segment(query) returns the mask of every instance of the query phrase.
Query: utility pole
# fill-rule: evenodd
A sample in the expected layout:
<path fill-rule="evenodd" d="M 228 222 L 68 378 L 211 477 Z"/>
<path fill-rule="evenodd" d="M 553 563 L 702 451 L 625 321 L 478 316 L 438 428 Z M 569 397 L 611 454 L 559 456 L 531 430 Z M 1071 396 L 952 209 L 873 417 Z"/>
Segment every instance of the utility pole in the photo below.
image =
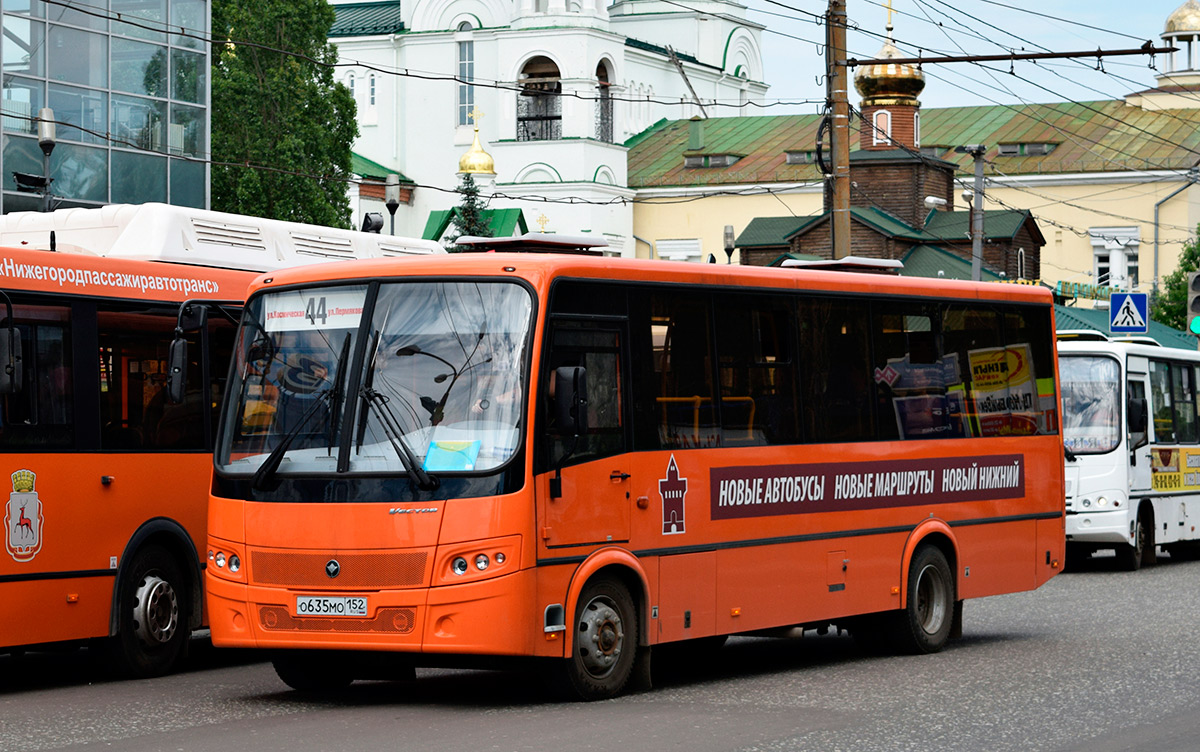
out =
<path fill-rule="evenodd" d="M 827 41 L 827 95 L 832 111 L 831 135 L 833 167 L 832 171 L 831 238 L 833 259 L 841 259 L 850 254 L 850 168 L 849 161 L 850 143 L 848 85 L 849 73 L 846 61 L 847 57 L 846 40 L 847 16 L 845 0 L 830 0 L 826 19 Z"/>
<path fill-rule="evenodd" d="M 971 221 L 972 251 L 972 281 L 981 281 L 982 273 L 982 249 L 984 225 L 983 218 L 984 176 L 984 163 L 983 156 L 986 151 L 987 146 L 980 144 L 955 147 L 955 152 L 970 154 L 974 160 L 974 190 Z"/>

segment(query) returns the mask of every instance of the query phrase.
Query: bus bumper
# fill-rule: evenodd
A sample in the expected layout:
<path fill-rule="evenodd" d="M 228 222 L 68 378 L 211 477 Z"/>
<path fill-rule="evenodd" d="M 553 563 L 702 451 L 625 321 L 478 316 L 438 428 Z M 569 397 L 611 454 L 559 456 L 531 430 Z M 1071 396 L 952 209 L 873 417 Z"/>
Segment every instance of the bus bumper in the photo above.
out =
<path fill-rule="evenodd" d="M 213 645 L 221 647 L 296 649 L 380 650 L 419 653 L 492 655 L 531 655 L 537 637 L 542 637 L 542 626 L 535 604 L 533 570 L 524 570 L 508 575 L 460 585 L 360 593 L 318 593 L 327 596 L 353 595 L 368 598 L 366 617 L 300 617 L 295 615 L 296 596 L 318 594 L 293 590 L 236 583 L 209 573 L 206 577 L 207 603 Z"/>
<path fill-rule="evenodd" d="M 1117 544 L 1130 542 L 1129 517 L 1128 510 L 1117 510 L 1067 513 L 1066 522 L 1066 540 L 1071 543 Z"/>

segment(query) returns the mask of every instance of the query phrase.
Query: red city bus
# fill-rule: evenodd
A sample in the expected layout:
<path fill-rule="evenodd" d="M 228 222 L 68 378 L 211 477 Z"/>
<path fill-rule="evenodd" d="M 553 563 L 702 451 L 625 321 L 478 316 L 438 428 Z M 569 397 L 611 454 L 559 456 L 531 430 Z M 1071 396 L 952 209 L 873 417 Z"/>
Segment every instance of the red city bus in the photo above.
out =
<path fill-rule="evenodd" d="M 353 244 L 377 246 L 377 241 L 358 233 L 159 205 L 113 206 L 90 210 L 70 209 L 44 214 L 10 214 L 0 219 L 0 452 L 12 488 L 4 508 L 6 552 L 0 556 L 0 650 L 25 650 L 60 643 L 93 642 L 109 649 L 118 668 L 137 677 L 167 673 L 186 651 L 189 635 L 204 624 L 202 588 L 203 550 L 216 415 L 232 348 L 237 310 L 227 320 L 212 310 L 189 332 L 188 390 L 176 404 L 167 399 L 168 356 L 184 300 L 202 297 L 241 301 L 254 274 L 270 268 L 319 261 Z M 432 252 L 432 247 L 418 241 L 412 252 Z"/>
<path fill-rule="evenodd" d="M 962 628 L 962 600 L 1037 588 L 1060 570 L 1064 543 L 1064 499 L 1051 296 L 1034 288 L 825 271 L 697 265 L 549 254 L 488 253 L 279 271 L 254 282 L 243 313 L 218 438 L 208 529 L 207 598 L 215 646 L 271 648 L 277 673 L 291 687 L 313 691 L 420 665 L 492 665 L 501 658 L 543 658 L 568 692 L 584 699 L 609 697 L 647 676 L 652 646 L 788 626 L 848 628 L 858 638 L 911 652 L 937 652 Z"/>

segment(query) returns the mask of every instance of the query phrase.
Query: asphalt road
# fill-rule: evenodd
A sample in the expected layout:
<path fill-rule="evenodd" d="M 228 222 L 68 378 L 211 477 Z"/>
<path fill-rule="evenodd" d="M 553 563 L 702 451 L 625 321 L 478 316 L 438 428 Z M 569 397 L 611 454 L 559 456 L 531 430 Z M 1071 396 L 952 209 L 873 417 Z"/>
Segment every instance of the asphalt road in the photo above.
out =
<path fill-rule="evenodd" d="M 860 652 L 849 637 L 808 633 L 801 639 L 734 638 L 719 652 L 656 663 L 655 690 L 592 704 L 555 702 L 535 676 L 517 673 L 419 670 L 416 682 L 359 682 L 333 699 L 313 700 L 288 690 L 258 655 L 215 650 L 198 639 L 186 672 L 153 681 L 111 681 L 86 652 L 0 657 L 0 750 L 131 750 L 250 752 L 328 750 L 542 751 L 733 750 L 922 750 L 1075 750 L 1090 752 L 1151 749 L 1161 752 L 1200 749 L 1200 562 L 1182 564 L 1160 556 L 1160 565 L 1134 574 L 1114 571 L 1109 558 L 1059 576 L 1039 591 L 967 602 L 963 638 L 939 655 L 914 657 L 869 657 Z"/>

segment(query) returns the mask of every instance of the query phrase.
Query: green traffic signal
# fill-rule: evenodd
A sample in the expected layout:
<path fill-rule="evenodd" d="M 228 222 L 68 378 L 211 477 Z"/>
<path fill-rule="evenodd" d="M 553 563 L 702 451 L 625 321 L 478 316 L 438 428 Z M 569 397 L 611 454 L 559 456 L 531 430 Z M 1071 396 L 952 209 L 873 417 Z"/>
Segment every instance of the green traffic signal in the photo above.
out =
<path fill-rule="evenodd" d="M 1194 334 L 1200 335 L 1200 316 L 1194 316 L 1189 318 L 1189 331 Z"/>

